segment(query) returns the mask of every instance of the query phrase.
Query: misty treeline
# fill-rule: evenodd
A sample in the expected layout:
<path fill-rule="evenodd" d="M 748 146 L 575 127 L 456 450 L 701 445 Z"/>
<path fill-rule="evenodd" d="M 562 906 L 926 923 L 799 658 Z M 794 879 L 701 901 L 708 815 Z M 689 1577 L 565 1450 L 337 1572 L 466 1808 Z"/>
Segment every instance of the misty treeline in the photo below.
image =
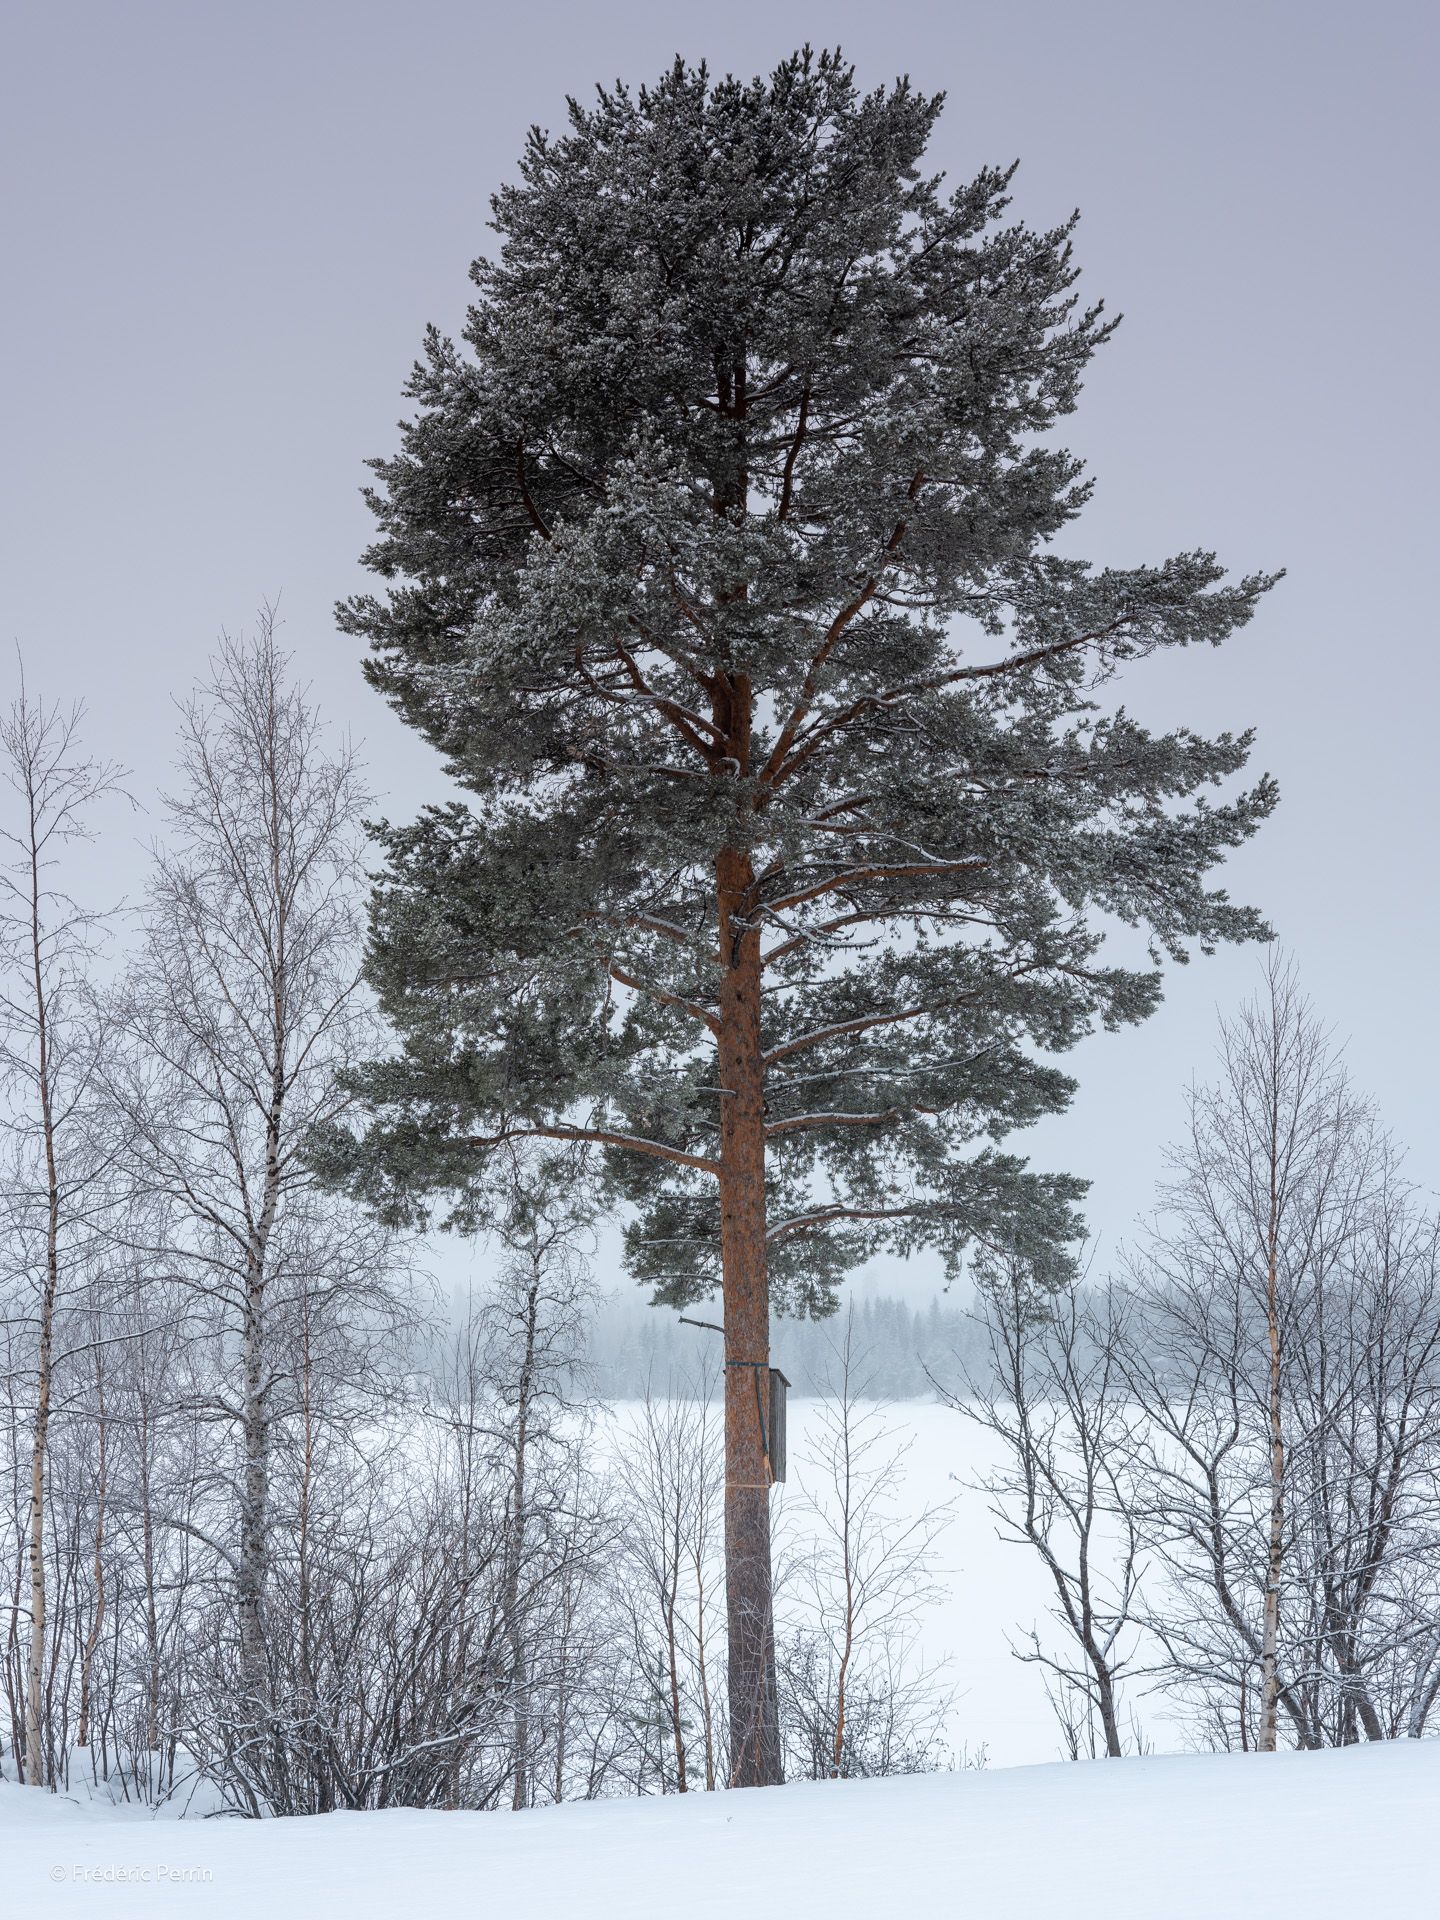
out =
<path fill-rule="evenodd" d="M 362 984 L 364 794 L 354 756 L 329 736 L 287 672 L 268 617 L 255 640 L 223 643 L 207 684 L 180 709 L 178 754 L 142 897 L 109 917 L 81 903 L 81 876 L 105 871 L 101 823 L 130 825 L 123 773 L 88 756 L 77 715 L 22 691 L 1 722 L 0 1081 L 4 1160 L 0 1204 L 0 1772 L 42 1788 L 101 1781 L 113 1795 L 258 1814 L 379 1806 L 491 1807 L 590 1795 L 710 1788 L 728 1783 L 721 1441 L 713 1354 L 685 1389 L 607 1407 L 593 1368 L 595 1200 L 573 1151 L 510 1155 L 488 1193 L 485 1284 L 444 1312 L 408 1244 L 314 1180 L 306 1146 L 347 1102 L 339 1069 L 383 1046 Z M 897 1472 L 843 1348 L 833 1391 L 789 1491 L 796 1521 L 779 1584 L 779 1662 L 789 1771 L 819 1776 L 939 1765 L 944 1689 L 910 1657 L 940 1516 L 906 1517 L 896 1499 Z"/>
<path fill-rule="evenodd" d="M 1309 1749 L 1433 1733 L 1440 1682 L 1440 1229 L 1426 1197 L 1406 1178 L 1399 1149 L 1349 1078 L 1340 1050 L 1299 987 L 1293 966 L 1272 952 L 1261 993 L 1222 1029 L 1214 1079 L 1195 1088 L 1156 1211 L 1112 1279 L 1046 1299 L 1018 1263 L 996 1262 L 985 1276 L 987 1359 L 950 1403 L 989 1433 L 994 1465 L 983 1481 L 1003 1531 L 1038 1554 L 1053 1602 L 1050 1618 L 1013 1649 L 1042 1670 L 1070 1752 L 1116 1755 L 1143 1745 L 1136 1707 L 1144 1699 L 1197 1745 L 1240 1750 Z"/>
<path fill-rule="evenodd" d="M 797 1397 L 823 1396 L 831 1391 L 845 1340 L 862 1357 L 867 1394 L 888 1401 L 933 1400 L 938 1387 L 957 1386 L 988 1352 L 986 1328 L 964 1301 L 933 1297 L 921 1306 L 896 1296 L 876 1294 L 856 1298 L 845 1310 L 842 1334 L 833 1319 L 781 1319 L 773 1330 L 773 1357 Z M 692 1317 L 650 1305 L 638 1289 L 603 1295 L 593 1318 L 587 1355 L 595 1388 L 606 1399 L 638 1398 L 653 1390 L 691 1394 L 707 1379 L 706 1362 L 716 1359 L 714 1333 L 692 1321 L 705 1319 L 707 1310 L 700 1306 Z"/>

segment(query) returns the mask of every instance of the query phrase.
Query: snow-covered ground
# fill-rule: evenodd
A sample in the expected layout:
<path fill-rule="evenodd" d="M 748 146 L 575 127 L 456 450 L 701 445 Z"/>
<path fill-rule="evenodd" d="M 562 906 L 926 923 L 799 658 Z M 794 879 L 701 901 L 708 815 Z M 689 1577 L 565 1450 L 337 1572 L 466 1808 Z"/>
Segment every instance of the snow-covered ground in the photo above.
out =
<path fill-rule="evenodd" d="M 1030 1553 L 999 1542 L 983 1497 L 966 1487 L 986 1463 L 975 1429 L 945 1408 L 910 1404 L 888 1411 L 894 1437 L 912 1441 L 899 1503 L 907 1511 L 953 1499 L 956 1511 L 938 1546 L 947 1596 L 924 1623 L 925 1658 L 949 1660 L 958 1695 L 950 1729 L 953 1746 L 988 1747 L 991 1770 L 676 1798 L 578 1803 L 516 1815 L 391 1812 L 250 1823 L 87 1803 L 0 1784 L 0 1917 L 175 1912 L 250 1920 L 384 1920 L 513 1915 L 529 1920 L 695 1920 L 740 1914 L 807 1920 L 960 1914 L 1020 1920 L 1206 1920 L 1262 1906 L 1278 1920 L 1352 1920 L 1355 1914 L 1435 1911 L 1430 1836 L 1440 1795 L 1440 1741 L 1279 1756 L 1158 1755 L 1112 1763 L 1048 1764 L 1059 1743 L 1036 1673 L 1011 1658 L 1006 1639 L 1043 1617 L 1047 1590 Z M 815 1410 L 801 1401 L 792 1408 L 791 1460 L 802 1475 Z M 1167 1728 L 1146 1713 L 1147 1735 L 1163 1746 Z"/>
<path fill-rule="evenodd" d="M 381 1920 L 523 1915 L 523 1920 L 707 1920 L 707 1916 L 772 1915 L 794 1920 L 970 1915 L 1025 1920 L 1208 1920 L 1260 1909 L 1282 1920 L 1352 1920 L 1355 1915 L 1435 1912 L 1432 1836 L 1440 1788 L 1440 1741 L 1307 1754 L 1155 1757 L 644 1800 L 579 1803 L 518 1814 L 340 1814 L 268 1823 L 156 1820 L 0 1785 L 0 1914 L 22 1916 L 183 1913 L 248 1920 Z"/>

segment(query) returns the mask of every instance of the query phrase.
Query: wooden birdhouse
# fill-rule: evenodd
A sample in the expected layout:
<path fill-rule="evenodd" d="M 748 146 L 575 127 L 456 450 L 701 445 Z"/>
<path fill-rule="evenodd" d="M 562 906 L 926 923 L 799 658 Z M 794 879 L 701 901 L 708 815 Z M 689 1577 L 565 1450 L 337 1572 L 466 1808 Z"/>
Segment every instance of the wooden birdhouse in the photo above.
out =
<path fill-rule="evenodd" d="M 785 1481 L 786 1475 L 786 1398 L 790 1382 L 779 1368 L 771 1367 L 768 1371 L 769 1387 L 767 1429 L 767 1454 L 771 1484 Z"/>

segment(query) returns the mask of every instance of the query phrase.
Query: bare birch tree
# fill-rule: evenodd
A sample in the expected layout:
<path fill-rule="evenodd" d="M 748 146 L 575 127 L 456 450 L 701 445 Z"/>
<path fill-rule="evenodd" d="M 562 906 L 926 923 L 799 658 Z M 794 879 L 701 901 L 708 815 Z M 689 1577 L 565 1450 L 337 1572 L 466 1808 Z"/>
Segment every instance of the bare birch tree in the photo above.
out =
<path fill-rule="evenodd" d="M 27 1545 L 28 1575 L 28 1652 L 24 1684 L 24 1778 L 33 1786 L 47 1785 L 46 1727 L 48 1600 L 46 1574 L 47 1468 L 55 1385 L 57 1319 L 75 1246 L 88 1230 L 87 1211 L 103 1158 L 94 1141 L 95 1072 L 102 1039 L 90 972 L 105 920 L 73 899 L 60 872 L 67 848 L 91 837 L 96 804 L 119 789 L 119 769 L 82 753 L 79 737 L 83 709 L 44 705 L 29 694 L 22 673 L 20 694 L 0 720 L 0 776 L 9 792 L 0 832 L 0 1105 L 10 1162 L 6 1184 L 11 1274 L 24 1293 L 31 1380 Z"/>
<path fill-rule="evenodd" d="M 937 1544 L 951 1514 L 948 1502 L 908 1513 L 899 1496 L 910 1443 L 896 1436 L 857 1361 L 850 1314 L 835 1344 L 826 1392 L 813 1405 L 793 1470 L 798 1500 L 786 1519 L 793 1537 L 783 1576 L 782 1717 L 794 1771 L 815 1779 L 926 1770 L 938 1762 L 940 1732 L 949 1700 L 941 1672 L 923 1664 L 917 1644 L 918 1619 L 940 1595 L 936 1563 Z"/>
<path fill-rule="evenodd" d="M 702 1373 L 665 1396 L 648 1391 L 639 1408 L 620 1423 L 615 1438 L 614 1482 L 621 1566 L 615 1617 L 623 1623 L 631 1660 L 625 1684 L 632 1696 L 628 1714 L 637 1734 L 637 1780 L 642 1785 L 680 1793 L 724 1784 L 728 1749 L 723 1722 L 723 1635 L 719 1629 L 717 1598 L 723 1586 L 721 1429 L 713 1375 Z"/>
<path fill-rule="evenodd" d="M 1070 1756 L 1120 1757 L 1127 1749 L 1120 1683 L 1137 1662 L 1136 1614 L 1143 1552 L 1137 1517 L 1118 1479 L 1130 1449 L 1130 1409 L 1117 1346 L 1123 1335 L 1123 1305 L 1111 1291 L 1084 1294 L 1077 1288 L 1052 1296 L 1036 1291 L 1023 1264 L 1009 1259 L 987 1273 L 981 1316 L 989 1348 L 988 1367 L 971 1369 L 963 1391 L 945 1394 L 948 1404 L 999 1442 L 1000 1458 L 978 1481 L 1006 1538 L 1029 1546 L 1037 1555 L 1054 1590 L 1053 1618 L 1062 1631 L 1059 1644 L 1032 1628 L 1016 1656 L 1041 1668 Z"/>
<path fill-rule="evenodd" d="M 196 1375 L 202 1411 L 237 1439 L 233 1534 L 224 1551 L 233 1579 L 241 1685 L 253 1708 L 263 1713 L 269 1689 L 264 1607 L 273 1554 L 275 1425 L 295 1397 L 297 1318 L 342 1320 L 348 1302 L 376 1303 L 380 1236 L 361 1232 L 351 1211 L 315 1194 L 304 1154 L 314 1130 L 343 1110 L 335 1069 L 361 1045 L 366 1016 L 359 992 L 358 817 L 363 798 L 351 749 L 330 744 L 307 691 L 292 682 L 267 608 L 254 641 L 223 639 L 207 686 L 181 707 L 179 790 L 166 800 L 167 838 L 156 853 L 143 944 L 124 992 L 125 1055 L 110 1083 L 137 1141 L 131 1177 L 168 1210 L 166 1255 L 191 1291 L 209 1338 L 209 1364 Z"/>
<path fill-rule="evenodd" d="M 511 1806 L 531 1805 L 540 1786 L 538 1757 L 544 1702 L 552 1685 L 549 1580 L 580 1546 L 574 1497 L 578 1484 L 574 1456 L 583 1436 L 574 1400 L 594 1293 L 585 1254 L 594 1209 L 578 1155 L 514 1151 L 502 1164 L 502 1177 L 490 1223 L 500 1255 L 498 1269 L 465 1332 L 485 1384 L 485 1417 L 504 1508 L 499 1601 L 508 1665 Z"/>
<path fill-rule="evenodd" d="M 1301 1746 L 1320 1741 L 1300 1685 L 1308 1661 L 1303 1630 L 1286 1655 L 1285 1595 L 1302 1591 L 1289 1561 L 1299 1526 L 1300 1461 L 1315 1437 L 1300 1392 L 1306 1361 L 1323 1335 L 1325 1310 L 1351 1258 L 1381 1159 L 1373 1115 L 1351 1087 L 1328 1035 L 1300 990 L 1293 967 L 1272 950 L 1259 996 L 1221 1029 L 1218 1076 L 1190 1095 L 1189 1122 L 1157 1215 L 1130 1263 L 1133 1292 L 1126 1383 L 1147 1424 L 1134 1479 L 1134 1505 L 1149 1507 L 1149 1538 L 1183 1593 L 1202 1569 L 1207 1599 L 1156 1623 L 1178 1667 L 1214 1668 L 1217 1637 L 1233 1641 L 1239 1660 L 1239 1742 L 1274 1751 L 1283 1712 Z"/>

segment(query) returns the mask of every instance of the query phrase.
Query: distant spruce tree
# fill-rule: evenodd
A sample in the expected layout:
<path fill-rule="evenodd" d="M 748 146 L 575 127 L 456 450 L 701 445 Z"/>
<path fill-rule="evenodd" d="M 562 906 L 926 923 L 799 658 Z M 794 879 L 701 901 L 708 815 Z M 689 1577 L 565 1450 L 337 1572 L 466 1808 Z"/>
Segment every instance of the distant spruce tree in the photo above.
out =
<path fill-rule="evenodd" d="M 602 90 L 558 138 L 532 130 L 515 184 L 493 199 L 498 257 L 477 262 L 463 347 L 430 330 L 407 391 L 417 410 L 369 496 L 381 532 L 366 561 L 390 586 L 342 608 L 343 626 L 371 643 L 367 674 L 473 797 L 379 832 L 389 869 L 374 899 L 370 974 L 402 1049 L 355 1076 L 372 1121 L 362 1140 L 331 1142 L 331 1171 L 392 1215 L 417 1215 L 442 1191 L 455 1225 L 483 1217 L 486 1167 L 501 1143 L 532 1136 L 594 1142 L 626 1211 L 629 1268 L 671 1304 L 723 1291 L 732 1779 L 778 1780 L 763 1395 L 771 1306 L 826 1313 L 843 1274 L 873 1252 L 1003 1246 L 1055 1276 L 1078 1232 L 1078 1180 L 1034 1173 L 992 1143 L 1068 1103 L 1074 1082 L 1039 1058 L 1154 1009 L 1160 959 L 1264 930 L 1205 880 L 1275 804 L 1268 779 L 1236 799 L 1205 796 L 1245 764 L 1250 735 L 1153 734 L 1093 698 L 1115 668 L 1165 648 L 1219 642 L 1248 620 L 1274 575 L 1228 583 L 1211 553 L 1103 572 L 1049 547 L 1088 496 L 1079 461 L 1041 438 L 1075 403 L 1083 369 L 1114 323 L 1076 301 L 1071 231 L 1003 223 L 1010 172 L 988 169 L 950 195 L 921 165 L 942 102 L 901 81 L 862 97 L 842 57 L 804 51 L 748 84 L 678 63 L 652 88 Z M 1100 961 L 1099 915 L 1147 930 L 1153 968 L 1127 971 Z"/>

